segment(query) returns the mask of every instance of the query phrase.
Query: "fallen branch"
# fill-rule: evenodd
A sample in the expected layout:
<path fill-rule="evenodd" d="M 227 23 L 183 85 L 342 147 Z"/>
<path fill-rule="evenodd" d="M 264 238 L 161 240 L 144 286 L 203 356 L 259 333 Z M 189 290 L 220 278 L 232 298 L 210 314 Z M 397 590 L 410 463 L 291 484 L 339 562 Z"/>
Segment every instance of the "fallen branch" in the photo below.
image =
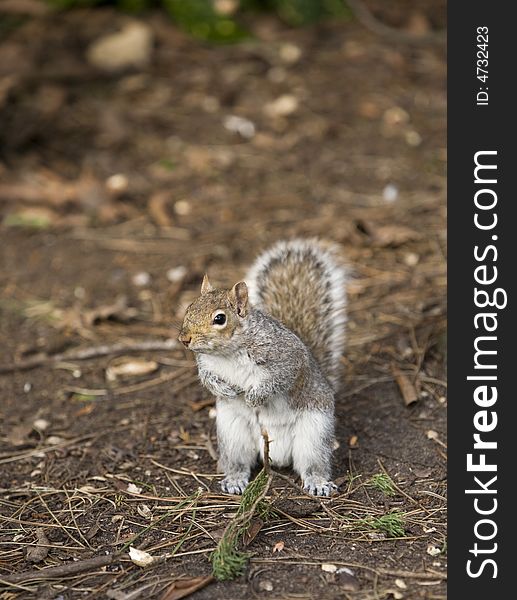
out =
<path fill-rule="evenodd" d="M 103 345 L 87 347 L 52 355 L 40 355 L 21 361 L 6 365 L 0 365 L 0 374 L 12 373 L 12 372 L 29 370 L 37 367 L 60 362 L 87 360 L 104 356 L 134 352 L 153 351 L 169 351 L 177 348 L 179 343 L 174 339 L 168 339 L 166 340 L 150 340 L 138 342 L 131 344 L 120 343 L 109 345 Z"/>
<path fill-rule="evenodd" d="M 3 578 L 3 582 L 9 584 L 37 580 L 51 579 L 64 577 L 88 571 L 112 564 L 119 556 L 111 553 L 110 555 L 98 556 L 83 560 L 64 564 L 59 566 L 46 568 L 38 570 L 32 570 L 19 573 Z"/>
<path fill-rule="evenodd" d="M 215 551 L 211 557 L 213 576 L 220 581 L 230 580 L 242 573 L 249 559 L 249 554 L 238 550 L 239 538 L 248 531 L 253 517 L 258 513 L 264 512 L 261 506 L 269 490 L 273 477 L 269 467 L 269 439 L 266 430 L 261 431 L 264 442 L 264 467 L 250 484 L 245 489 L 236 514 L 225 529 Z"/>

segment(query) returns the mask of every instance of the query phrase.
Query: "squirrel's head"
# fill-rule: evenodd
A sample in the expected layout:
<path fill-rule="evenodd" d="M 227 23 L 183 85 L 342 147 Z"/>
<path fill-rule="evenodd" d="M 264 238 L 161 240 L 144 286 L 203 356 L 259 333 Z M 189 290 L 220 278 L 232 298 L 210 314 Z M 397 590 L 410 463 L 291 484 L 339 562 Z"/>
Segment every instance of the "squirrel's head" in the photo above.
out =
<path fill-rule="evenodd" d="M 230 349 L 231 345 L 230 340 L 241 327 L 249 311 L 248 290 L 246 283 L 242 281 L 235 284 L 230 290 L 214 289 L 205 274 L 201 287 L 201 294 L 187 309 L 178 339 L 190 350 L 201 353 L 219 353 Z"/>

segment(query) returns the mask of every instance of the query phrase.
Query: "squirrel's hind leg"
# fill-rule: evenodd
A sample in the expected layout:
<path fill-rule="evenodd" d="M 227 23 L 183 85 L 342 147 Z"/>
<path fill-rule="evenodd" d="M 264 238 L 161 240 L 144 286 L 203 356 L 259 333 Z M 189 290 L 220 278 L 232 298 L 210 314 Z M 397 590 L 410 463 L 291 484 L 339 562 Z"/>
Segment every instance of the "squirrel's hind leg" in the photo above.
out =
<path fill-rule="evenodd" d="M 256 420 L 252 411 L 240 399 L 217 398 L 216 407 L 217 412 L 216 417 L 219 458 L 218 466 L 220 471 L 224 472 L 225 476 L 221 483 L 221 488 L 223 492 L 231 494 L 242 494 L 249 482 L 251 470 L 256 464 L 259 452 L 260 434 Z"/>
<path fill-rule="evenodd" d="M 293 437 L 293 468 L 301 476 L 304 489 L 312 495 L 323 496 L 329 496 L 338 488 L 331 480 L 331 465 L 334 425 L 334 417 L 332 411 L 307 410 L 300 415 L 295 426 L 296 430 Z"/>

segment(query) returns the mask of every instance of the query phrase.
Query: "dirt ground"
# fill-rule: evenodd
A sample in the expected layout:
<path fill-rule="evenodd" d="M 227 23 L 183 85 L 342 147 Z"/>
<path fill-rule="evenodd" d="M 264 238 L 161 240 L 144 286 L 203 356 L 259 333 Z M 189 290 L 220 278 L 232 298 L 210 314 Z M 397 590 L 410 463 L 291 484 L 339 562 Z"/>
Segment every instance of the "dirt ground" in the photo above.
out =
<path fill-rule="evenodd" d="M 243 574 L 231 582 L 209 582 L 191 598 L 439 599 L 446 596 L 445 149 L 445 49 L 439 45 L 409 45 L 381 39 L 353 20 L 292 30 L 266 15 L 253 22 L 255 40 L 234 46 L 207 46 L 183 34 L 159 13 L 145 19 L 155 38 L 149 67 L 107 74 L 86 63 L 85 52 L 91 41 L 120 27 L 129 18 L 107 8 L 41 17 L 4 19 L 0 33 L 0 448 L 0 599 L 180 598 L 170 585 L 185 581 L 187 588 L 211 573 L 210 556 L 240 500 L 219 492 L 215 458 L 213 399 L 198 385 L 191 355 L 166 340 L 175 339 L 185 306 L 197 293 L 204 271 L 221 286 L 235 283 L 258 252 L 277 239 L 295 236 L 320 236 L 340 242 L 351 268 L 349 329 L 343 386 L 337 399 L 338 441 L 333 467 L 340 491 L 330 499 L 311 499 L 286 480 L 276 476 L 267 498 L 275 509 L 246 548 L 252 556 Z M 396 27 L 439 28 L 445 25 L 442 3 L 388 2 L 377 14 Z M 70 564 L 114 554 L 112 562 L 40 580 L 30 576 L 8 581 L 13 574 Z M 129 545 L 162 558 L 144 569 L 129 560 Z M 152 341 L 159 350 L 145 350 Z"/>

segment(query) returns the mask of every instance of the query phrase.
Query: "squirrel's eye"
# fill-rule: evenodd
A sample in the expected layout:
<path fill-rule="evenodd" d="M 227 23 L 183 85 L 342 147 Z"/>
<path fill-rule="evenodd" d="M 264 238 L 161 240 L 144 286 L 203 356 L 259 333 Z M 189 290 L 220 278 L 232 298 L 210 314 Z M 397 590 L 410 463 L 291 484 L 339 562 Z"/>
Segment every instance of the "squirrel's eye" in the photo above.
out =
<path fill-rule="evenodd" d="M 216 314 L 213 320 L 213 324 L 220 325 L 224 325 L 226 322 L 226 315 L 223 313 L 219 313 L 217 314 Z"/>

